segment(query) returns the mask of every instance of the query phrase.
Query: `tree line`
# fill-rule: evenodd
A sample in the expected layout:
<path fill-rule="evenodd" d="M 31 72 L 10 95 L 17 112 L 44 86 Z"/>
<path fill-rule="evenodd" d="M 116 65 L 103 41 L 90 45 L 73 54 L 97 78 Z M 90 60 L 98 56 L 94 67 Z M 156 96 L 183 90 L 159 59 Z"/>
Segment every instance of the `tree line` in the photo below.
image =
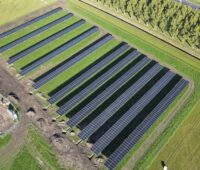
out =
<path fill-rule="evenodd" d="M 177 2 L 174 0 L 94 0 L 92 1 L 100 2 L 119 11 L 119 10 L 123 13 L 128 15 L 131 18 L 135 18 L 139 21 L 143 21 L 147 25 L 151 25 L 154 29 L 158 29 L 163 32 L 167 32 L 171 37 L 178 39 L 182 42 L 186 42 L 190 46 L 200 49 L 200 10 L 194 10 L 190 7 Z"/>

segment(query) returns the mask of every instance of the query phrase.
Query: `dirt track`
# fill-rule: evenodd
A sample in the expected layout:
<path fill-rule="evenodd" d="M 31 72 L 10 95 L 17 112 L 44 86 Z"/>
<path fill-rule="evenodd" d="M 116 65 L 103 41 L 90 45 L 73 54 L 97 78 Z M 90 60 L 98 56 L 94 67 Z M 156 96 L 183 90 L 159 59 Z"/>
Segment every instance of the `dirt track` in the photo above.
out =
<path fill-rule="evenodd" d="M 5 71 L 3 67 L 0 67 L 0 93 L 6 96 L 11 92 L 13 92 L 19 96 L 20 96 L 21 113 L 20 116 L 20 122 L 12 132 L 12 139 L 10 143 L 4 148 L 0 151 L 0 164 L 4 164 L 10 161 L 13 157 L 19 150 L 20 148 L 23 144 L 23 140 L 26 133 L 26 129 L 28 122 L 27 115 L 26 117 L 25 113 L 27 109 L 30 105 L 32 103 L 27 102 L 27 95 L 25 91 L 24 90 L 23 86 L 18 83 L 7 71 Z M 1 60 L 0 64 L 3 65 L 2 61 Z"/>
<path fill-rule="evenodd" d="M 93 165 L 85 155 L 79 149 L 73 142 L 69 140 L 67 136 L 62 134 L 61 130 L 57 124 L 52 122 L 52 119 L 49 113 L 43 111 L 42 108 L 43 108 L 42 104 L 31 95 L 29 93 L 25 88 L 25 84 L 23 81 L 23 85 L 17 80 L 16 80 L 8 68 L 7 64 L 0 58 L 0 93 L 6 96 L 11 92 L 15 93 L 19 98 L 19 105 L 21 110 L 20 113 L 20 122 L 16 126 L 11 133 L 12 135 L 12 139 L 10 143 L 4 148 L 0 152 L 0 162 L 1 166 L 5 166 L 10 163 L 23 145 L 29 123 L 33 123 L 36 124 L 41 132 L 52 145 L 60 163 L 64 164 L 69 167 L 73 167 L 73 169 L 90 170 L 96 169 Z M 36 112 L 35 116 L 31 117 L 27 116 L 27 112 L 30 108 L 34 108 L 35 112 Z M 59 148 L 67 148 L 66 150 Z M 43 121 L 37 121 L 41 119 Z"/>

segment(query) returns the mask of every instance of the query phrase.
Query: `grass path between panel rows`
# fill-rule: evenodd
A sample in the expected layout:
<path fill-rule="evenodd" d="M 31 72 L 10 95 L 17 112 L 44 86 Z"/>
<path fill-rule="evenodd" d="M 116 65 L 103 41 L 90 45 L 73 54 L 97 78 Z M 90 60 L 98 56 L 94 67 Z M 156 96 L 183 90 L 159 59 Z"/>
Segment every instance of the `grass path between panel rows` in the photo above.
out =
<path fill-rule="evenodd" d="M 32 38 L 28 39 L 25 41 L 19 44 L 8 50 L 3 53 L 6 58 L 7 59 L 12 56 L 33 45 L 50 36 L 72 24 L 77 21 L 78 21 L 78 18 L 74 17 L 73 17 L 68 20 L 52 27 L 49 29 L 43 32 L 38 35 L 37 35 Z"/>
<path fill-rule="evenodd" d="M 65 15 L 66 15 L 66 11 L 60 11 L 54 14 L 50 17 L 45 18 L 26 27 L 14 33 L 2 38 L 0 41 L 0 47 L 1 47 L 8 44 L 17 39 L 22 37 L 27 34 L 40 28 L 60 18 Z"/>
<path fill-rule="evenodd" d="M 99 58 L 115 47 L 119 42 L 117 40 L 113 39 L 105 44 L 89 55 L 75 64 L 71 67 L 66 70 L 57 76 L 53 79 L 48 82 L 48 83 L 41 87 L 41 91 L 46 94 L 47 94 L 60 85 L 79 72 L 83 69 L 90 65 L 92 63 Z"/>

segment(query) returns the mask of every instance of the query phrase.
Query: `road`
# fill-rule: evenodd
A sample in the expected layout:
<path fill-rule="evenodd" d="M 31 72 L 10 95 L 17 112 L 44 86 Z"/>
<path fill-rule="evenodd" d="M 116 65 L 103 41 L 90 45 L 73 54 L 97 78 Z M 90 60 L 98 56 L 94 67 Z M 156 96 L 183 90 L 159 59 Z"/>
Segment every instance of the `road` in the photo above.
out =
<path fill-rule="evenodd" d="M 200 10 L 200 5 L 195 4 L 187 0 L 177 0 L 175 1 L 182 2 L 182 4 L 189 6 L 190 6 L 194 9 L 196 9 Z"/>

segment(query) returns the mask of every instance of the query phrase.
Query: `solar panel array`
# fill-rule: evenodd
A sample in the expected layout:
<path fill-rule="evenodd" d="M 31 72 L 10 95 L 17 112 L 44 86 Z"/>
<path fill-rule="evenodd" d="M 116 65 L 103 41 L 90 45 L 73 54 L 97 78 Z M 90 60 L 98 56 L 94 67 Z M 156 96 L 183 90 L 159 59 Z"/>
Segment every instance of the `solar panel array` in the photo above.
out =
<path fill-rule="evenodd" d="M 181 77 L 147 57 L 131 47 L 125 42 L 118 44 L 112 49 L 75 75 L 56 87 L 53 91 L 49 93 L 50 99 L 47 101 L 51 104 L 56 103 L 59 108 L 57 112 L 61 115 L 65 115 L 71 114 L 67 123 L 72 128 L 77 125 L 80 129 L 79 137 L 83 140 L 88 140 L 93 143 L 92 150 L 96 155 L 103 153 L 109 150 L 108 158 L 104 165 L 109 169 L 114 169 L 117 165 L 130 150 L 176 98 L 186 86 L 189 83 Z M 76 53 L 65 60 L 48 71 L 44 73 L 34 80 L 35 84 L 32 86 L 37 89 L 45 84 L 74 65 L 113 39 L 113 35 L 105 34 L 82 49 L 77 49 Z M 33 61 L 22 68 L 20 74 L 25 75 L 45 63 L 74 46 L 99 30 L 95 25 L 84 32 L 51 50 L 39 58 Z M 82 19 L 52 34 L 29 47 L 9 57 L 8 63 L 11 64 L 27 56 L 38 49 L 53 41 L 86 23 L 85 20 Z M 73 14 L 69 13 L 13 41 L 0 48 L 0 53 L 37 35 L 53 26 L 71 18 Z M 0 34 L 1 39 L 47 17 L 49 17 L 62 10 L 57 8 L 25 23 L 4 33 Z M 151 105 L 158 97 L 164 95 L 153 105 Z M 117 142 L 117 146 L 111 146 L 113 142 Z M 124 138 L 117 138 L 125 133 Z M 150 110 L 146 109 L 151 106 Z"/>
<path fill-rule="evenodd" d="M 70 119 L 67 123 L 70 127 L 72 127 L 78 124 L 82 119 L 88 115 L 94 110 L 98 107 L 113 94 L 121 87 L 125 84 L 122 83 L 125 82 L 131 77 L 135 75 L 143 66 L 149 62 L 149 59 L 145 58 L 144 58 L 140 61 L 133 67 L 125 73 L 115 81 L 103 91 L 91 101 L 86 105 L 71 118 Z"/>
<path fill-rule="evenodd" d="M 55 49 L 49 52 L 48 53 L 37 60 L 33 62 L 27 66 L 23 67 L 20 73 L 22 75 L 24 75 L 35 69 L 37 67 L 41 65 L 46 62 L 55 57 L 66 50 L 83 40 L 92 34 L 98 31 L 98 28 L 96 27 L 92 27 L 92 28 L 86 31 L 78 36 L 67 42 Z M 80 60 L 78 59 L 77 59 L 76 62 Z"/>
<path fill-rule="evenodd" d="M 161 78 L 143 97 L 137 102 L 120 118 L 104 135 L 93 145 L 92 150 L 95 154 L 99 154 L 120 132 L 133 120 L 151 100 L 166 86 L 175 75 L 174 73 L 170 72 L 169 72 Z"/>
<path fill-rule="evenodd" d="M 103 67 L 112 60 L 127 49 L 128 49 L 129 46 L 126 44 L 124 44 L 111 53 L 109 53 L 106 57 L 101 60 L 96 64 L 94 66 L 92 63 L 91 67 L 89 66 L 88 65 L 89 69 L 87 68 L 86 67 L 86 71 L 79 75 L 78 76 L 77 78 L 72 81 L 64 87 L 58 91 L 53 95 L 52 95 L 50 99 L 48 100 L 51 104 L 56 102 L 60 99 L 68 92 L 72 90 L 72 89 L 80 84 L 89 77 L 94 74 L 100 69 Z"/>
<path fill-rule="evenodd" d="M 129 151 L 138 141 L 151 126 L 159 117 L 168 107 L 180 93 L 185 87 L 188 83 L 188 82 L 182 79 L 162 100 L 149 114 L 137 127 L 123 142 L 109 157 L 105 163 L 105 166 L 109 168 L 107 169 L 114 169 L 116 166 L 123 158 Z"/>
<path fill-rule="evenodd" d="M 0 52 L 3 52 L 19 44 L 20 43 L 24 42 L 26 40 L 35 36 L 48 29 L 68 19 L 74 15 L 70 13 L 71 14 L 68 14 L 54 21 L 50 22 L 50 23 L 39 28 L 19 38 L 1 47 L 0 48 Z"/>
<path fill-rule="evenodd" d="M 79 137 L 84 140 L 88 138 L 101 126 L 112 116 L 129 100 L 149 81 L 163 68 L 158 64 L 157 64 L 137 81 L 137 82 L 133 84 L 118 98 L 111 104 L 110 104 L 108 108 L 107 108 L 99 115 L 89 124 L 80 132 Z"/>
<path fill-rule="evenodd" d="M 67 69 L 71 66 L 76 63 L 76 60 L 72 60 L 71 62 L 67 60 L 66 60 L 58 66 L 54 68 L 47 74 L 41 76 L 41 78 L 37 79 L 34 85 L 33 85 L 36 89 L 40 87 L 59 74 Z M 100 47 L 109 41 L 113 38 L 112 35 L 108 34 L 93 43 L 90 45 L 86 47 L 83 50 L 82 49 L 80 54 L 79 52 L 73 56 L 72 57 L 72 58 L 77 59 L 82 59 L 87 56 L 91 53 L 93 52 Z"/>
<path fill-rule="evenodd" d="M 130 60 L 138 55 L 139 55 L 139 53 L 138 51 L 134 51 L 134 52 L 128 55 L 115 65 L 101 75 L 95 80 L 90 84 L 82 90 L 79 91 L 76 95 L 66 102 L 64 103 L 66 104 L 62 105 L 58 111 L 59 114 L 62 115 L 68 111 L 71 108 L 78 102 L 83 98 L 86 96 L 98 87 L 102 85 L 104 83 L 110 78 L 122 67 L 130 61 Z M 89 79 L 88 81 L 90 81 Z"/>
<path fill-rule="evenodd" d="M 30 25 L 43 19 L 49 17 L 49 16 L 54 14 L 62 10 L 62 8 L 60 7 L 55 9 L 54 9 L 48 12 L 33 19 L 29 21 L 14 28 L 0 34 L 0 38 L 3 38 L 20 30 Z"/>
<path fill-rule="evenodd" d="M 30 47 L 25 49 L 14 55 L 9 58 L 8 63 L 11 64 L 31 53 L 39 48 L 40 48 L 45 45 L 62 36 L 75 29 L 85 23 L 84 19 L 79 21 L 73 24 L 50 36 L 31 46 Z"/>

